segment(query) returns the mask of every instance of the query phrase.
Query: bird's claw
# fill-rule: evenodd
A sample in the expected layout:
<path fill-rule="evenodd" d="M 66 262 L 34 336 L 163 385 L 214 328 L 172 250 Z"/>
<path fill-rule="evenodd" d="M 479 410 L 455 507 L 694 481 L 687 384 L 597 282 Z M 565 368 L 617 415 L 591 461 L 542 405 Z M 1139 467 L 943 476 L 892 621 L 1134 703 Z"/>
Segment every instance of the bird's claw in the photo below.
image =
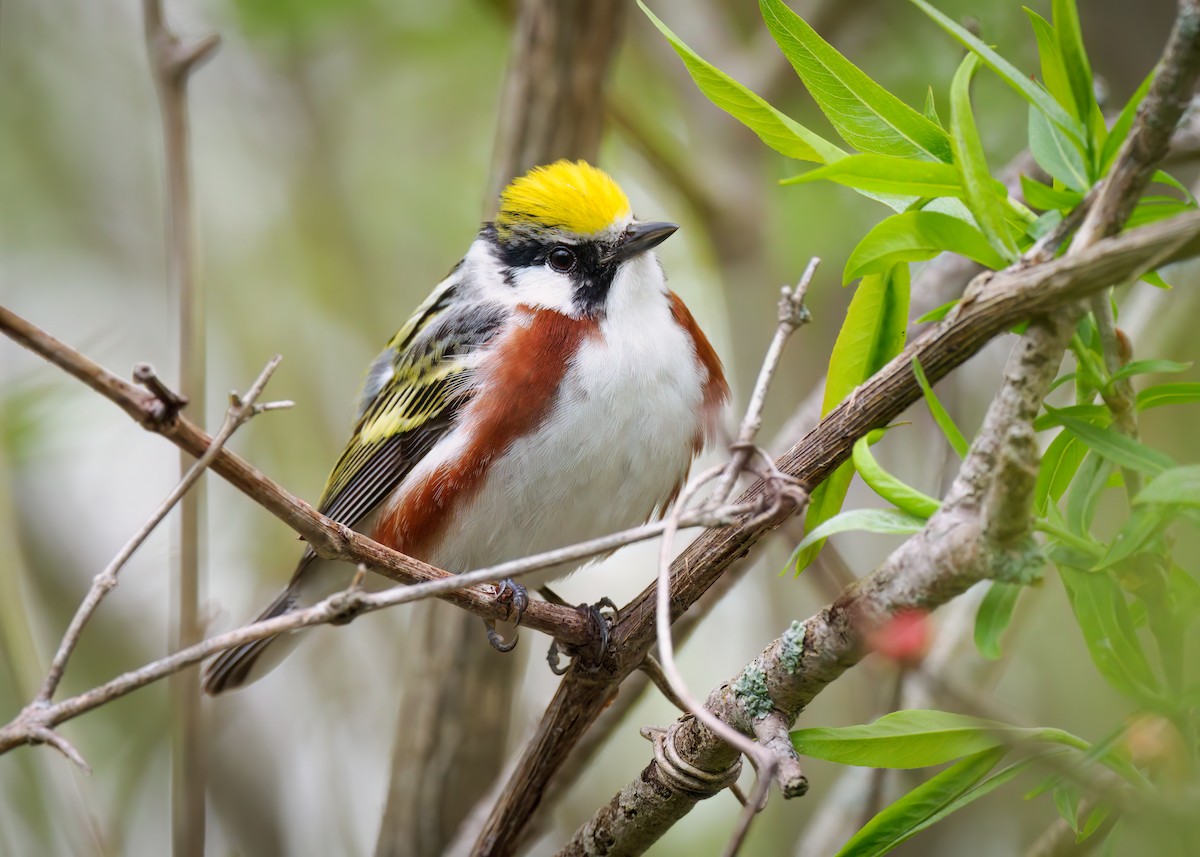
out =
<path fill-rule="evenodd" d="M 608 652 L 611 628 L 619 618 L 619 611 L 616 604 L 608 596 L 591 605 L 585 604 L 579 605 L 576 609 L 588 617 L 596 627 L 596 651 L 594 656 L 588 653 L 585 665 L 596 670 Z M 557 640 L 552 641 L 547 653 L 547 661 L 552 672 L 556 675 L 563 675 L 578 661 L 585 655 L 581 650 L 567 651 L 565 647 L 561 649 Z M 571 659 L 565 666 L 560 665 L 559 653 L 568 655 Z M 611 611 L 606 616 L 605 609 Z"/>
<path fill-rule="evenodd" d="M 511 621 L 515 625 L 519 625 L 529 604 L 529 599 L 526 587 L 516 582 L 509 577 L 500 582 L 497 588 L 495 599 L 498 603 L 505 604 L 508 608 L 508 614 L 505 621 Z M 511 641 L 505 642 L 503 638 L 496 630 L 494 620 L 485 620 L 488 641 L 492 647 L 498 651 L 506 653 L 514 649 L 518 641 L 518 636 L 514 633 Z"/>
<path fill-rule="evenodd" d="M 508 604 L 511 608 L 509 618 L 515 624 L 519 625 L 529 604 L 528 592 L 526 587 L 510 578 L 505 578 L 498 586 L 495 598 L 496 602 Z M 511 616 L 511 611 L 515 611 L 515 618 Z"/>
<path fill-rule="evenodd" d="M 496 650 L 503 653 L 511 652 L 517 645 L 519 637 L 516 634 L 507 644 L 495 629 L 494 622 L 485 621 L 488 642 Z"/>

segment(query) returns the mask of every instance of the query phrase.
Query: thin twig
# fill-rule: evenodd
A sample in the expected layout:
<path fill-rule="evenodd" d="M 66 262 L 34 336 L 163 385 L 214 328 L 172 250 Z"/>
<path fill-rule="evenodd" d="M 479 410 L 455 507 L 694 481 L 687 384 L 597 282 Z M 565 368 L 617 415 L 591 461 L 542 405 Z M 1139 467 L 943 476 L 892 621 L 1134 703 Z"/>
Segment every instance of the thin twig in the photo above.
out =
<path fill-rule="evenodd" d="M 281 356 L 277 355 L 269 361 L 244 397 L 231 396 L 232 401 L 223 424 L 208 450 L 194 463 L 181 480 L 101 573 L 97 575 L 64 634 L 41 689 L 35 698 L 35 702 L 48 703 L 52 697 L 62 677 L 71 654 L 76 647 L 85 627 L 106 595 L 117 585 L 121 569 L 208 467 L 237 429 L 262 410 L 275 409 L 292 403 L 271 403 L 267 405 L 255 405 L 256 401 L 281 361 Z M 143 371 L 141 375 L 147 378 L 154 376 Z"/>
<path fill-rule="evenodd" d="M 740 425 L 738 437 L 725 473 L 712 495 L 715 504 L 727 504 L 737 481 L 752 457 L 751 447 L 761 427 L 767 392 L 780 363 L 784 346 L 793 333 L 812 319 L 803 301 L 821 260 L 813 256 L 795 288 L 783 287 L 779 301 L 777 327 L 761 366 L 745 415 Z"/>
<path fill-rule="evenodd" d="M 656 627 L 662 674 L 673 692 L 673 699 L 719 736 L 753 761 L 757 776 L 756 785 L 751 798 L 745 802 L 737 824 L 724 852 L 729 857 L 738 853 L 755 814 L 765 802 L 771 782 L 779 766 L 771 747 L 761 746 L 719 719 L 692 696 L 677 666 L 671 632 L 671 567 L 675 533 L 690 498 L 704 483 L 704 478 L 693 482 L 681 495 L 667 521 L 660 548 L 657 586 Z M 727 504 L 738 477 L 749 463 L 755 449 L 753 445 L 762 423 L 762 414 L 771 381 L 779 365 L 784 346 L 792 334 L 811 318 L 804 304 L 804 299 L 820 260 L 813 256 L 795 289 L 784 287 L 778 305 L 777 327 L 764 359 L 727 466 L 721 474 L 711 499 L 719 506 Z M 662 740 L 672 740 L 670 734 Z"/>

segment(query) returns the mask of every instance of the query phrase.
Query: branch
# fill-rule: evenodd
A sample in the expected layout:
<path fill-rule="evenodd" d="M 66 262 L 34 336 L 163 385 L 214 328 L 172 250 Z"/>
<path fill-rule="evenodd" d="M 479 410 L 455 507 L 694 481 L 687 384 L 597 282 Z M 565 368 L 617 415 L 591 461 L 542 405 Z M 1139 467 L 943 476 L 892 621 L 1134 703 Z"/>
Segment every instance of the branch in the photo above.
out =
<path fill-rule="evenodd" d="M 282 359 L 277 355 L 269 361 L 244 398 L 231 393 L 231 402 L 223 425 L 206 452 L 194 462 L 182 479 L 102 572 L 94 578 L 92 585 L 71 621 L 61 641 L 45 680 L 34 703 L 48 703 L 58 686 L 71 654 L 76 647 L 85 627 L 102 601 L 118 583 L 121 569 L 214 460 L 235 432 L 252 417 L 265 410 L 291 406 L 291 402 L 279 402 L 261 406 L 254 404 Z M 151 370 L 143 366 L 141 374 L 158 387 L 165 403 L 180 401 L 175 395 L 161 384 Z"/>
<path fill-rule="evenodd" d="M 855 397 L 834 409 L 819 425 L 775 463 L 779 470 L 810 487 L 819 483 L 850 455 L 854 439 L 891 421 L 920 397 L 920 388 L 911 372 L 912 359 L 918 357 L 932 384 L 974 355 L 991 339 L 1019 323 L 1077 301 L 1108 283 L 1160 264 L 1200 254 L 1200 213 L 1190 213 L 1103 241 L 1079 254 L 1026 268 L 1015 268 L 975 280 L 955 312 L 909 345 L 902 353 L 862 386 Z M 510 854 L 527 817 L 536 809 L 548 780 L 625 677 L 635 668 L 653 643 L 655 587 L 650 587 L 624 608 L 613 632 L 613 656 L 593 675 L 574 670 L 560 686 L 537 734 L 524 750 L 521 762 L 476 845 L 482 854 Z M 745 555 L 763 534 L 780 522 L 742 522 L 703 534 L 672 564 L 672 618 L 684 613 L 733 562 Z M 767 487 L 760 481 L 738 499 L 739 504 L 759 503 Z"/>
<path fill-rule="evenodd" d="M 976 440 L 940 510 L 876 572 L 854 585 L 832 606 L 772 644 L 759 659 L 708 699 L 709 711 L 746 736 L 754 736 L 754 720 L 773 713 L 789 725 L 818 692 L 863 656 L 866 630 L 876 628 L 899 611 L 936 607 L 985 577 L 1011 578 L 1013 571 L 1030 562 L 1028 525 L 1038 458 L 1031 425 L 1052 382 L 1080 309 L 1069 305 L 1061 311 L 1049 306 L 1031 322 Z M 1200 0 L 1183 0 L 1155 88 L 1160 95 L 1142 110 L 1106 184 L 1102 186 L 1066 258 L 1059 262 L 1027 263 L 972 283 L 951 319 L 921 337 L 860 390 L 879 389 L 880 375 L 899 381 L 896 363 L 914 358 L 951 338 L 951 329 L 979 311 L 979 300 L 996 300 L 1024 274 L 1082 262 L 1098 248 L 1100 237 L 1119 232 L 1164 152 L 1200 71 Z M 639 853 L 705 795 L 675 787 L 660 753 L 656 760 L 578 832 L 564 853 Z M 722 772 L 737 759 L 738 750 L 698 720 L 683 719 L 672 726 L 676 754 L 689 770 Z M 855 406 L 857 395 L 833 411 L 812 434 Z M 1123 281 L 1110 270 L 1097 270 L 1091 285 Z M 787 459 L 804 457 L 795 448 L 780 461 L 780 469 L 795 476 Z M 688 575 L 689 562 L 704 562 L 687 551 L 681 577 Z M 874 426 L 868 425 L 846 432 L 856 438 Z M 910 403 L 899 388 L 892 395 Z M 950 370 L 935 369 L 936 380 Z M 693 548 L 710 538 L 706 533 Z"/>
<path fill-rule="evenodd" d="M 442 581 L 444 599 L 484 618 L 505 619 L 506 607 L 496 603 L 492 592 L 477 587 L 451 592 L 465 580 L 399 553 L 317 513 L 311 505 L 294 496 L 237 455 L 224 448 L 214 458 L 209 468 L 300 534 L 321 557 L 366 565 L 368 569 L 403 584 Z M 202 456 L 210 448 L 213 439 L 186 418 L 174 415 L 156 396 L 135 387 L 0 305 L 0 331 L 64 370 L 113 402 L 147 430 L 160 434 L 191 455 Z M 582 645 L 592 642 L 593 632 L 590 622 L 573 609 L 534 600 L 521 620 L 524 626 L 550 634 L 565 642 Z M 648 531 L 632 541 L 657 535 Z"/>
<path fill-rule="evenodd" d="M 987 577 L 1012 577 L 1014 564 L 1028 563 L 1028 515 L 1019 536 L 998 519 L 1012 509 L 988 503 L 992 483 L 1005 481 L 1008 492 L 1031 501 L 1034 482 L 1025 476 L 1036 467 L 1036 447 L 1025 441 L 1032 438 L 1031 424 L 1056 373 L 1074 324 L 1063 315 L 1032 323 L 1006 374 L 1006 382 L 988 412 L 984 426 L 942 508 L 872 574 L 850 586 L 835 603 L 803 623 L 796 623 L 746 668 L 708 696 L 707 711 L 744 736 L 766 738 L 764 746 L 778 749 L 790 770 L 799 771 L 785 733 L 816 695 L 865 655 L 868 635 L 900 612 L 934 609 Z M 560 855 L 621 853 L 639 854 L 706 795 L 680 788 L 660 755 L 579 830 Z M 671 727 L 675 753 L 687 767 L 706 772 L 722 771 L 737 760 L 738 751 L 699 720 L 684 717 Z M 1012 463 L 996 469 L 998 460 Z"/>

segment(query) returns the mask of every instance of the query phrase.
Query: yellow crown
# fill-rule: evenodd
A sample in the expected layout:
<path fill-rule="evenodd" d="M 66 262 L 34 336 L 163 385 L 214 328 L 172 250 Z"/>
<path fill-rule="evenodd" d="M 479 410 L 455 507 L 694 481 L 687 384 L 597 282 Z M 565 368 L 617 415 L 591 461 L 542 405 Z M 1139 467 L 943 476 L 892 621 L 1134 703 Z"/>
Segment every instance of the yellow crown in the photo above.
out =
<path fill-rule="evenodd" d="M 552 164 L 533 168 L 527 174 L 512 181 L 501 194 L 500 208 L 494 222 L 503 231 L 524 227 L 561 229 L 580 235 L 594 235 L 608 228 L 618 221 L 630 216 L 630 204 L 623 191 L 607 173 L 583 161 L 560 160 Z"/>

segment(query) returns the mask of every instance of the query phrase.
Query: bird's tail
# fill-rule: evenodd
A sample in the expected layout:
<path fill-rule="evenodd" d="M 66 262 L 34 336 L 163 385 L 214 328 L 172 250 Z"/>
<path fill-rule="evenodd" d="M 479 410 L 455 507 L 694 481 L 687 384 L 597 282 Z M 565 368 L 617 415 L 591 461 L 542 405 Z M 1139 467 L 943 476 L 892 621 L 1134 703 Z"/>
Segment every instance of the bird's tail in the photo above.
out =
<path fill-rule="evenodd" d="M 206 667 L 203 677 L 203 688 L 206 693 L 214 696 L 243 686 L 259 679 L 284 660 L 300 639 L 294 632 L 260 639 L 225 651 Z M 288 586 L 255 621 L 260 621 L 284 615 L 297 607 L 297 593 L 294 586 Z"/>

